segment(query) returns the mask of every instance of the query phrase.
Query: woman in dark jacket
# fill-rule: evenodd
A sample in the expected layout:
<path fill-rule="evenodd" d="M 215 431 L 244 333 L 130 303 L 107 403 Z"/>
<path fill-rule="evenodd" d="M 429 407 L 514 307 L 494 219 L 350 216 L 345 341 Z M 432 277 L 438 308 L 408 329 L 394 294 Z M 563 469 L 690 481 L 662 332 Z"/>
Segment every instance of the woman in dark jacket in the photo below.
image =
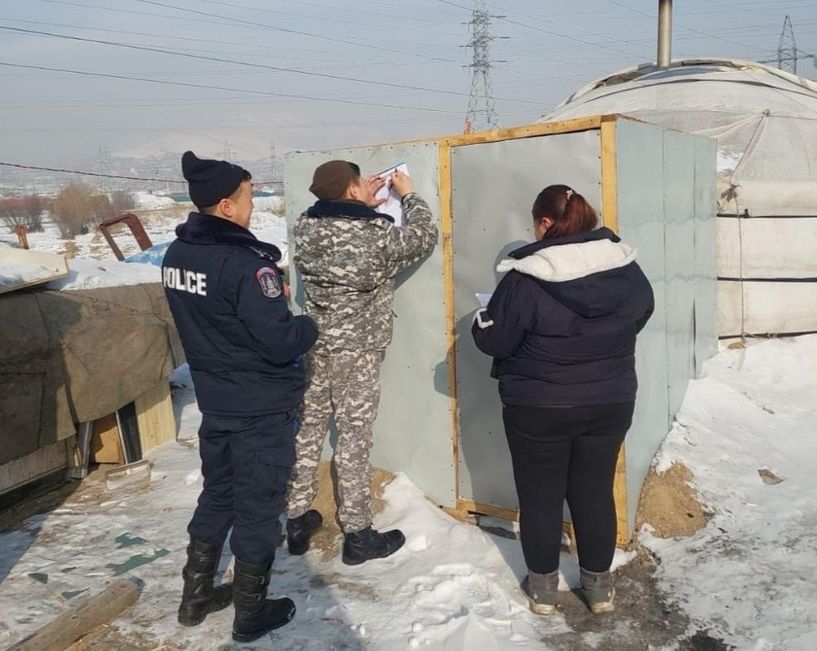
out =
<path fill-rule="evenodd" d="M 522 585 L 534 613 L 552 614 L 556 603 L 563 503 L 566 499 L 571 512 L 581 570 L 581 588 L 593 613 L 612 611 L 614 593 L 610 571 L 616 542 L 616 515 L 613 494 L 613 481 L 618 452 L 632 421 L 637 385 L 634 356 L 636 337 L 654 311 L 652 287 L 635 261 L 636 252 L 606 228 L 597 229 L 597 214 L 581 195 L 565 185 L 552 185 L 540 192 L 532 208 L 536 241 L 513 252 L 497 268 L 506 272 L 486 307 L 477 312 L 472 331 L 478 349 L 495 358 L 491 374 L 498 379 L 505 427 L 519 500 L 521 544 L 529 572 Z"/>

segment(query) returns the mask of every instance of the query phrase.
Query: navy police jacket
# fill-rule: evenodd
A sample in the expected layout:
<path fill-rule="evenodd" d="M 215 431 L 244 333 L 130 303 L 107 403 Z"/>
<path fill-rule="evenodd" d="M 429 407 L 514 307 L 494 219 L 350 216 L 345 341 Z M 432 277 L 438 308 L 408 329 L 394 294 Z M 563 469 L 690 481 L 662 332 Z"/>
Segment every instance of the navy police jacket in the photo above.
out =
<path fill-rule="evenodd" d="M 278 263 L 282 254 L 274 245 L 259 241 L 250 231 L 230 221 L 206 214 L 193 212 L 176 230 L 177 239 L 168 248 L 162 264 L 163 285 L 191 371 L 199 407 L 203 414 L 252 416 L 296 409 L 302 400 L 305 387 L 305 374 L 299 358 L 310 349 L 319 335 L 312 318 L 294 315 L 290 312 Z"/>
<path fill-rule="evenodd" d="M 477 313 L 472 329 L 474 340 L 480 350 L 494 357 L 492 376 L 498 378 L 501 399 L 505 405 L 552 407 L 581 406 L 627 402 L 635 399 L 637 385 L 634 354 L 637 334 L 646 324 L 654 309 L 654 296 L 649 282 L 635 261 L 636 252 L 624 243 L 610 230 L 604 228 L 565 237 L 542 240 L 518 249 L 499 265 L 498 270 L 508 272 L 501 280 L 486 307 Z"/>

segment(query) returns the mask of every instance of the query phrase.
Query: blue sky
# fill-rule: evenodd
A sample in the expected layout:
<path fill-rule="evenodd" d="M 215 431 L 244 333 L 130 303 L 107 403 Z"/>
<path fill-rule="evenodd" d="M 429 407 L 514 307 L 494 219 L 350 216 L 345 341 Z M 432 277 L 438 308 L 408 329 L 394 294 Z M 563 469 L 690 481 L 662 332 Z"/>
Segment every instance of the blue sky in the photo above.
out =
<path fill-rule="evenodd" d="M 164 53 L 0 30 L 0 62 L 151 79 L 138 81 L 0 66 L 4 98 L 0 108 L 3 160 L 33 164 L 53 164 L 95 157 L 100 144 L 116 154 L 157 140 L 208 135 L 234 139 L 240 149 L 244 142 L 273 143 L 284 149 L 330 147 L 461 132 L 467 104 L 469 51 L 466 47 L 471 0 L 30 0 L 24 2 L 0 1 L 0 26 L 172 51 Z M 496 35 L 510 38 L 495 41 L 493 81 L 498 116 L 503 126 L 531 122 L 585 83 L 626 66 L 654 60 L 657 0 L 573 0 L 569 3 L 526 0 L 489 0 Z M 813 0 L 675 0 L 673 57 L 706 56 L 754 59 L 774 59 L 784 15 L 791 14 L 799 47 L 808 52 L 817 52 L 817 3 Z M 802 76 L 817 77 L 811 59 L 799 62 Z M 291 68 L 307 74 L 247 65 Z M 193 57 L 213 57 L 232 61 L 201 60 Z M 326 78 L 349 77 L 374 83 Z M 223 88 L 185 87 L 176 83 Z"/>

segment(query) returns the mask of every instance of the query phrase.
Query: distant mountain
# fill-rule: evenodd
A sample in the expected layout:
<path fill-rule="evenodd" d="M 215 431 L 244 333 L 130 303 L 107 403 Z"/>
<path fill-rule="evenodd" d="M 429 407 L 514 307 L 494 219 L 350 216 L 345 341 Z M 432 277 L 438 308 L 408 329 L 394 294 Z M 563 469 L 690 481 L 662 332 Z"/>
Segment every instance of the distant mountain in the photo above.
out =
<path fill-rule="evenodd" d="M 246 164 L 264 162 L 268 165 L 270 157 L 270 142 L 236 135 L 228 135 L 216 133 L 208 134 L 197 133 L 193 134 L 175 133 L 145 143 L 139 146 L 116 152 L 112 155 L 118 158 L 143 160 L 150 159 L 162 159 L 169 156 L 180 157 L 184 151 L 191 150 L 201 157 L 212 158 L 226 158 Z"/>

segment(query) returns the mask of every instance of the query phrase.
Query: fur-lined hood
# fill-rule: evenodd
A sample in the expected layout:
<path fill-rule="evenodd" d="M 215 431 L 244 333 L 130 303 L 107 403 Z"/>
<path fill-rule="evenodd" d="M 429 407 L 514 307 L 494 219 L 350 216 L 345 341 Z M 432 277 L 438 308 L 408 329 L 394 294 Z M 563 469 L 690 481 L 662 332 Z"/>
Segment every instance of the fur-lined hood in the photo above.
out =
<path fill-rule="evenodd" d="M 610 230 L 604 228 L 567 237 L 541 241 L 526 246 L 511 253 L 509 258 L 502 260 L 496 269 L 501 272 L 515 271 L 535 279 L 555 299 L 583 317 L 592 318 L 616 313 L 628 302 L 631 282 L 630 266 L 635 264 L 636 250 L 624 243 Z"/>

